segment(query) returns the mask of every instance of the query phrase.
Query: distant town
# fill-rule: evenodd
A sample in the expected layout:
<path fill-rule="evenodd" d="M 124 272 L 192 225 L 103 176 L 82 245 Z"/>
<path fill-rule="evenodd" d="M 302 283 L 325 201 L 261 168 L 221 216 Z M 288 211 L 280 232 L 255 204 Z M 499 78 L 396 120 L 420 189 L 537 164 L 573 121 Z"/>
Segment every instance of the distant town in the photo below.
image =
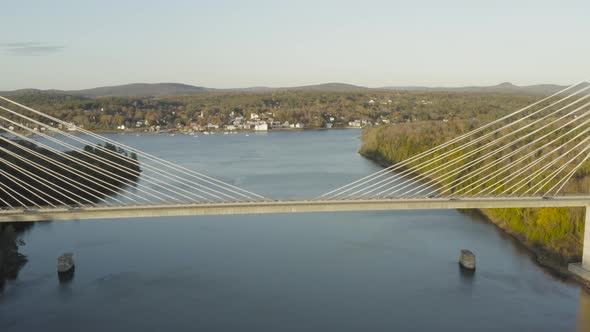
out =
<path fill-rule="evenodd" d="M 153 125 L 147 120 L 139 120 L 130 126 L 124 124 L 117 126 L 117 130 L 123 131 L 127 130 L 157 132 L 163 131 L 198 132 L 211 132 L 222 131 L 226 132 L 245 131 L 267 131 L 273 129 L 305 129 L 306 125 L 300 122 L 292 123 L 288 121 L 281 122 L 274 119 L 274 112 L 267 112 L 259 114 L 251 112 L 248 118 L 233 111 L 229 115 L 230 119 L 227 124 L 218 124 L 209 122 L 203 126 L 198 122 L 191 122 L 185 125 L 178 124 L 173 128 L 157 124 Z M 366 120 L 357 120 L 349 121 L 346 125 L 342 125 L 343 122 L 338 122 L 334 116 L 326 115 L 323 127 L 327 129 L 333 128 L 336 123 L 337 127 L 360 128 L 367 126 L 372 126 L 373 122 Z M 198 117 L 202 119 L 206 118 L 202 111 Z M 383 123 L 391 123 L 386 119 L 382 119 Z M 73 126 L 70 130 L 76 130 Z M 339 120 L 343 120 L 342 116 Z"/>
<path fill-rule="evenodd" d="M 494 118 L 506 109 L 535 99 L 535 95 L 498 92 L 409 91 L 372 90 L 346 91 L 303 91 L 297 90 L 261 92 L 204 92 L 185 95 L 170 95 L 154 97 L 119 97 L 105 96 L 89 97 L 59 93 L 25 90 L 13 96 L 18 101 L 39 109 L 72 124 L 72 127 L 58 126 L 61 130 L 75 130 L 76 126 L 95 131 L 112 132 L 161 132 L 202 133 L 252 131 L 358 128 L 416 122 L 446 122 L 458 120 L 484 120 Z M 14 123 L 4 122 L 3 127 L 10 130 L 34 132 L 48 129 L 36 123 Z"/>

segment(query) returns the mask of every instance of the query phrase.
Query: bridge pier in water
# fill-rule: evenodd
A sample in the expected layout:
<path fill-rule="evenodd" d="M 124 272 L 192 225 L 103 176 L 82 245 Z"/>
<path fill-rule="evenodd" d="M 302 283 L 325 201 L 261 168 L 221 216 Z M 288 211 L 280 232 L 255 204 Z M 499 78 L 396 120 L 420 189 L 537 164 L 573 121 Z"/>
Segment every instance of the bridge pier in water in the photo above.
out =
<path fill-rule="evenodd" d="M 575 263 L 569 265 L 569 270 L 576 275 L 581 278 L 589 282 L 590 282 L 590 205 L 585 207 L 585 225 L 583 245 L 583 254 L 581 263 Z"/>

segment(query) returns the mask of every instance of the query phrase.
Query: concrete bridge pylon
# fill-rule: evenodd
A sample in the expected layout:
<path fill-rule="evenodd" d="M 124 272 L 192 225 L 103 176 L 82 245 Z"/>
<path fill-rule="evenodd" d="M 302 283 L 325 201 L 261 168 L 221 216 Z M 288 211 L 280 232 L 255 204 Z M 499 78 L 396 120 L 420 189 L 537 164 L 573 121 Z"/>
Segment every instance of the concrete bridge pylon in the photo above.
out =
<path fill-rule="evenodd" d="M 585 206 L 585 226 L 583 244 L 582 263 L 574 263 L 569 265 L 569 270 L 581 279 L 585 280 L 590 283 L 590 205 Z"/>

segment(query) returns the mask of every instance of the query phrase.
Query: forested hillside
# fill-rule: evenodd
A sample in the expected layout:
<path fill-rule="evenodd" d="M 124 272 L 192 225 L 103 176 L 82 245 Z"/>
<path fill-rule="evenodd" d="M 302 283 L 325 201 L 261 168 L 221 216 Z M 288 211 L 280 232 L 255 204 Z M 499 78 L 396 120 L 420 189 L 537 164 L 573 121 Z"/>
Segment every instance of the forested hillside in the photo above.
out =
<path fill-rule="evenodd" d="M 528 246 L 536 250 L 540 260 L 548 260 L 544 263 L 553 265 L 557 263 L 563 266 L 569 262 L 579 261 L 581 257 L 584 221 L 582 208 L 543 208 L 541 209 L 488 209 L 482 211 L 493 223 L 522 240 Z M 361 154 L 385 164 L 392 164 L 398 162 L 476 128 L 487 121 L 465 120 L 442 122 L 427 121 L 369 128 L 364 133 Z M 563 193 L 587 193 L 590 185 L 590 163 L 586 162 L 575 173 L 564 189 Z M 472 189 L 471 185 L 497 169 L 506 163 L 501 163 L 463 183 L 462 178 L 468 171 L 460 172 L 441 182 L 441 186 L 452 182 L 456 184 L 462 183 L 447 194 L 455 194 L 460 195 Z M 491 187 L 492 180 L 486 180 L 478 190 L 470 192 L 476 194 L 485 190 L 489 194 L 500 194 L 505 187 Z M 470 171 L 492 163 L 517 148 L 511 148 L 471 167 Z M 441 163 L 435 163 L 419 170 L 425 174 Z M 537 157 L 544 154 L 559 143 L 555 143 L 538 153 Z M 464 165 L 459 163 L 452 167 L 457 168 Z M 506 161 L 514 161 L 514 157 Z"/>

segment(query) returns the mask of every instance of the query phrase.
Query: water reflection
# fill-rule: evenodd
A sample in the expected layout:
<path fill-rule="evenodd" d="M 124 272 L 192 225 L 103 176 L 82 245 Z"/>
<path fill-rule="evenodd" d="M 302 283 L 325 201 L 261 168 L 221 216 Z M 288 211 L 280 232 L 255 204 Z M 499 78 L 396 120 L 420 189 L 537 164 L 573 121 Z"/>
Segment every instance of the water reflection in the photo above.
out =
<path fill-rule="evenodd" d="M 75 272 L 75 267 L 72 267 L 71 269 L 65 272 L 58 272 L 58 277 L 60 285 L 61 284 L 67 284 L 71 282 L 73 280 Z"/>
<path fill-rule="evenodd" d="M 461 267 L 458 263 L 458 268 L 460 272 L 460 277 L 463 285 L 464 284 L 472 284 L 475 278 L 475 270 L 472 270 Z"/>
<path fill-rule="evenodd" d="M 62 280 L 62 276 L 60 276 L 59 279 L 59 283 L 57 286 L 57 292 L 56 301 L 59 302 L 68 302 L 75 298 L 73 284 L 70 282 L 73 280 L 71 278 L 67 280 Z M 72 277 L 73 279 L 73 271 L 72 273 Z"/>
<path fill-rule="evenodd" d="M 6 280 L 13 280 L 17 278 L 20 270 L 23 268 L 27 261 L 26 256 L 19 251 L 20 247 L 24 245 L 24 241 L 19 237 L 33 225 L 32 223 L 0 223 L 0 294 L 3 292 Z"/>
<path fill-rule="evenodd" d="M 585 332 L 590 331 L 590 294 L 587 290 L 581 289 L 580 294 L 579 307 L 578 314 L 577 327 L 577 331 L 581 332 Z"/>
<path fill-rule="evenodd" d="M 460 290 L 462 294 L 472 295 L 475 288 L 476 271 L 463 268 L 458 262 L 457 267 L 459 271 L 460 285 Z"/>

